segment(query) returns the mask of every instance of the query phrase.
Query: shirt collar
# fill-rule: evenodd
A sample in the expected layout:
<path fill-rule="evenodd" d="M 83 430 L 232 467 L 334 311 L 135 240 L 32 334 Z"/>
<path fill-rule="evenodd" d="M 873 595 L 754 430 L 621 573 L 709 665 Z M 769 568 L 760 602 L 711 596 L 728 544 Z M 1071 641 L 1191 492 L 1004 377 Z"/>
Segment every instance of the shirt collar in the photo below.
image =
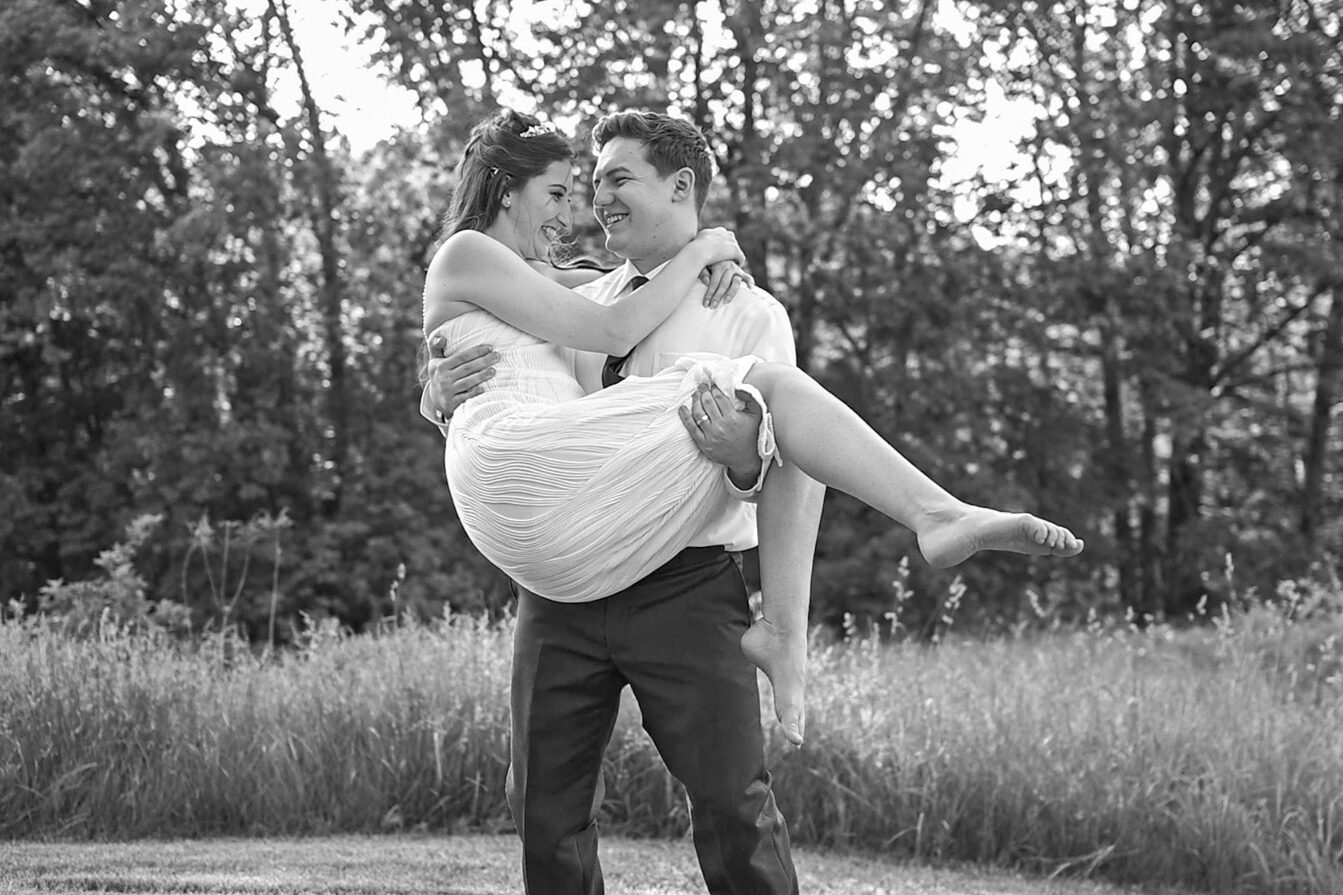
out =
<path fill-rule="evenodd" d="M 635 267 L 631 261 L 626 260 L 623 266 L 620 270 L 619 285 L 617 291 L 623 290 L 630 280 L 637 276 L 641 276 L 651 280 L 669 264 L 671 259 L 669 259 L 646 273 L 642 273 Z"/>

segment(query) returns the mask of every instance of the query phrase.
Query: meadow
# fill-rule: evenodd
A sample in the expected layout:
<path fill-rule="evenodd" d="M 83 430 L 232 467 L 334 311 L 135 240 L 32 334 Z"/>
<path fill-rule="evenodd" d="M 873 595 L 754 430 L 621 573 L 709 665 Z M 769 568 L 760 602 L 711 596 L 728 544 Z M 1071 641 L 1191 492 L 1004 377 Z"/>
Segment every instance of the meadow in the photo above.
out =
<path fill-rule="evenodd" d="M 996 638 L 945 637 L 933 645 L 858 633 L 814 645 L 807 745 L 794 750 L 771 728 L 771 762 L 779 798 L 796 842 L 931 864 L 967 862 L 1028 872 L 1215 892 L 1335 894 L 1343 889 L 1343 634 L 1337 591 L 1286 583 L 1274 600 L 1188 628 L 1095 623 L 1068 631 L 1042 621 Z M 503 798 L 508 742 L 507 700 L 510 623 L 452 616 L 434 623 L 391 623 L 375 634 L 347 636 L 332 625 L 315 625 L 300 649 L 260 657 L 225 635 L 189 644 L 105 625 L 91 637 L 71 638 L 39 619 L 0 625 L 0 837 L 109 840 L 219 836 L 310 836 L 387 831 L 505 832 L 512 828 Z M 688 826 L 683 794 L 664 769 L 627 704 L 608 753 L 603 829 L 629 838 L 678 836 Z"/>

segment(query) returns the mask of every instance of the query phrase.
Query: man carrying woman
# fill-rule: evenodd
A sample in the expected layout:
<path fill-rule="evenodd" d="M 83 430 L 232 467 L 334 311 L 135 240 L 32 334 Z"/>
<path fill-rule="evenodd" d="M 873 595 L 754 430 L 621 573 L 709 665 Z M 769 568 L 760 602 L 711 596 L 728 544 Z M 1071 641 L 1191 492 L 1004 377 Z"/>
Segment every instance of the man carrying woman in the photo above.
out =
<path fill-rule="evenodd" d="M 699 216 L 712 168 L 706 142 L 693 127 L 666 116 L 617 112 L 595 127 L 594 207 L 612 251 L 628 259 L 625 267 L 585 284 L 542 263 L 549 242 L 567 227 L 572 154 L 563 139 L 528 116 L 505 112 L 478 126 L 464 154 L 444 240 L 425 280 L 425 333 L 446 337 L 451 353 L 485 342 L 495 348 L 497 374 L 471 386 L 481 393 L 454 403 L 450 375 L 426 389 L 427 400 L 459 404 L 450 426 L 446 465 L 459 516 L 478 548 L 520 584 L 512 695 L 513 744 L 509 799 L 524 847 L 524 875 L 530 892 L 602 892 L 595 823 L 602 757 L 626 683 L 635 691 L 648 733 L 690 797 L 695 844 L 709 892 L 795 892 L 796 878 L 764 761 L 753 661 L 770 675 L 786 737 L 802 740 L 807 599 L 821 490 L 807 473 L 865 500 L 916 532 L 923 556 L 936 565 L 954 565 L 981 549 L 1073 556 L 1083 545 L 1065 529 L 1036 517 L 965 505 L 925 477 L 840 402 L 794 368 L 786 318 L 774 300 L 750 287 L 715 312 L 701 307 L 698 282 L 703 268 L 742 257 L 729 233 L 700 230 Z M 732 492 L 741 483 L 759 492 L 764 617 L 751 625 L 744 586 L 726 549 L 751 546 L 749 511 Z M 731 478 L 699 452 L 749 424 L 756 457 L 729 448 Z"/>

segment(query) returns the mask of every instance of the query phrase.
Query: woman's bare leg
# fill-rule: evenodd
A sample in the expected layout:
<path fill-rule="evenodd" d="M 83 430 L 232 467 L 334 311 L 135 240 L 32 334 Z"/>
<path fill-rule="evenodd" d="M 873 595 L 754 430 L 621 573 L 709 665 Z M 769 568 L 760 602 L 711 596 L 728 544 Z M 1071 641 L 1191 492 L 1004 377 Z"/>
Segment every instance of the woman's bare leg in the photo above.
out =
<path fill-rule="evenodd" d="M 775 421 L 775 433 L 785 465 L 770 471 L 759 499 L 762 588 L 762 616 L 743 637 L 743 651 L 770 677 L 778 716 L 790 741 L 800 744 L 804 728 L 807 617 L 811 563 L 819 517 L 819 501 L 814 511 L 797 495 L 802 483 L 814 479 L 857 497 L 915 532 L 921 553 L 932 566 L 945 567 L 958 564 L 981 550 L 999 550 L 1036 555 L 1074 556 L 1082 551 L 1084 543 L 1064 527 L 1026 513 L 1009 513 L 964 503 L 934 482 L 868 426 L 850 408 L 796 368 L 764 363 L 755 365 L 745 379 L 762 392 Z"/>
<path fill-rule="evenodd" d="M 1083 550 L 1083 542 L 1062 526 L 1025 513 L 1008 513 L 965 503 L 935 483 L 867 425 L 857 414 L 800 370 L 784 365 L 759 363 L 747 374 L 746 381 L 762 391 L 774 418 L 776 436 L 784 462 L 793 462 L 811 477 L 854 496 L 915 531 L 923 558 L 938 568 L 959 564 L 980 550 L 999 550 L 1036 555 L 1074 556 Z"/>
<path fill-rule="evenodd" d="M 788 463 L 769 472 L 758 500 L 758 523 L 763 609 L 762 618 L 753 624 L 742 638 L 743 652 L 770 677 L 776 714 L 788 741 L 800 746 L 805 732 L 806 653 L 811 579 L 816 540 L 825 487 L 804 474 L 796 465 Z"/>

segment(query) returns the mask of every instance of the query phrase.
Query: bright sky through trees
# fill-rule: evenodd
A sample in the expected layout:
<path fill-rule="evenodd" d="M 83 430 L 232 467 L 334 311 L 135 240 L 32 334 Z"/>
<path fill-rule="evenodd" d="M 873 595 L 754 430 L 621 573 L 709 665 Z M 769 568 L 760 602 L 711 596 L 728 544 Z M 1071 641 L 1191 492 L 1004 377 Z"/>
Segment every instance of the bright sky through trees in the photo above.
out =
<path fill-rule="evenodd" d="M 332 116 L 339 131 L 348 138 L 354 152 L 362 152 L 393 133 L 399 127 L 415 123 L 419 116 L 412 93 L 383 79 L 371 65 L 369 49 L 359 46 L 356 34 L 346 35 L 338 20 L 339 13 L 349 13 L 346 4 L 325 0 L 291 0 L 289 10 L 296 36 L 314 93 L 323 113 Z M 300 100 L 297 80 L 291 73 L 281 80 L 276 99 L 284 112 L 295 114 Z M 268 0 L 234 0 L 238 7 L 259 14 L 264 11 Z"/>
<path fill-rule="evenodd" d="M 358 154 L 391 134 L 397 127 L 416 123 L 419 117 L 411 92 L 387 82 L 371 63 L 369 50 L 359 45 L 355 35 L 346 35 L 336 20 L 341 12 L 348 14 L 347 5 L 331 0 L 306 0 L 291 3 L 290 13 L 313 88 L 322 107 Z M 1032 111 L 1028 103 L 1006 99 L 998 85 L 988 84 L 987 114 L 981 122 L 961 121 L 952 132 L 960 150 L 947 159 L 943 172 L 950 183 L 960 182 L 981 171 L 988 180 L 1006 179 L 1019 156 L 1011 147 L 1029 131 Z M 527 26 L 534 21 L 561 21 L 571 4 L 554 0 L 515 0 L 512 21 L 522 47 L 528 40 Z M 945 0 L 937 15 L 943 26 L 960 18 L 954 3 Z M 298 90 L 293 78 L 289 78 L 278 99 L 297 108 Z M 235 0 L 242 7 L 260 13 L 267 0 Z M 528 103 L 524 96 L 515 99 L 521 106 Z"/>

